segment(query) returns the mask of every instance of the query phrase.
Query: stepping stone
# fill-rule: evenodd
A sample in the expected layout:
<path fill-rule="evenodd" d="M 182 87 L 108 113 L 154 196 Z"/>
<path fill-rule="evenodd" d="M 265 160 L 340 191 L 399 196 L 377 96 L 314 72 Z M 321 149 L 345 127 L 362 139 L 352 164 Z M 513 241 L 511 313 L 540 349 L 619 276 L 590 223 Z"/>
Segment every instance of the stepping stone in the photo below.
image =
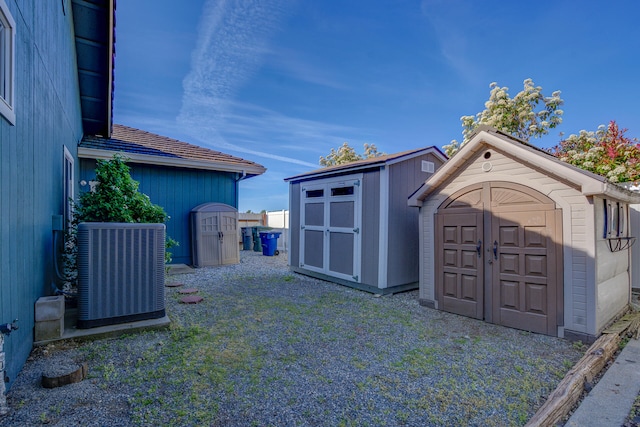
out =
<path fill-rule="evenodd" d="M 175 287 L 180 287 L 185 285 L 183 283 L 173 282 L 168 282 L 164 284 L 166 285 L 164 286 L 172 288 Z"/>
<path fill-rule="evenodd" d="M 86 362 L 79 364 L 72 362 L 64 362 L 48 368 L 42 375 L 42 386 L 45 388 L 54 388 L 82 381 L 86 378 L 88 370 L 88 365 Z"/>
<path fill-rule="evenodd" d="M 180 300 L 181 303 L 190 304 L 196 304 L 204 300 L 202 296 L 194 295 L 187 295 L 189 296 L 182 297 Z"/>
<path fill-rule="evenodd" d="M 187 289 L 182 289 L 178 291 L 181 294 L 190 294 L 197 293 L 198 291 L 198 289 L 194 288 L 185 288 Z"/>

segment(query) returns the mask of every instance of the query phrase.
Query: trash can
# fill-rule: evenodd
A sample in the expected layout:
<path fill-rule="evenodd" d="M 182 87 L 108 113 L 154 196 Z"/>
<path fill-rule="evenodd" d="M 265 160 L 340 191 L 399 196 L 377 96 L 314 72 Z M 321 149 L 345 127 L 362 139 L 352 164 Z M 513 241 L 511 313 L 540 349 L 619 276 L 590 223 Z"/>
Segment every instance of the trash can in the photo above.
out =
<path fill-rule="evenodd" d="M 242 236 L 243 250 L 251 250 L 252 246 L 252 231 L 251 227 L 243 227 L 241 228 L 242 232 Z"/>
<path fill-rule="evenodd" d="M 280 255 L 277 249 L 277 240 L 281 233 L 277 232 L 260 232 L 260 236 L 262 248 L 263 255 L 268 256 Z"/>
<path fill-rule="evenodd" d="M 261 251 L 262 249 L 261 241 L 258 229 L 260 228 L 256 227 L 251 227 L 253 242 L 253 250 L 257 252 Z"/>

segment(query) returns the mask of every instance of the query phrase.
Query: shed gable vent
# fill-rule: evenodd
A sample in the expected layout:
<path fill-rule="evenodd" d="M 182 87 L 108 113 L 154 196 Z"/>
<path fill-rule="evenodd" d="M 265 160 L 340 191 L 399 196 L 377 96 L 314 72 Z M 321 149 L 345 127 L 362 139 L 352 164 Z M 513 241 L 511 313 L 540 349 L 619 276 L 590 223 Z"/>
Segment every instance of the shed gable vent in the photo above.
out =
<path fill-rule="evenodd" d="M 430 173 L 434 173 L 435 169 L 434 164 L 433 162 L 423 160 L 421 163 L 421 168 L 422 172 Z"/>

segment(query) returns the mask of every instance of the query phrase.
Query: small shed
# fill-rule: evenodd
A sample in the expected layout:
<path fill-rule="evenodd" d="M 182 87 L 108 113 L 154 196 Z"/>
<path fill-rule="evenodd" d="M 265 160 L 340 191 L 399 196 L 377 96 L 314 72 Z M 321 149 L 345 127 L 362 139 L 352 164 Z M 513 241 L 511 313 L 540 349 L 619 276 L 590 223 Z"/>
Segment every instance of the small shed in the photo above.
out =
<path fill-rule="evenodd" d="M 416 288 L 418 283 L 418 233 L 418 211 L 407 207 L 406 200 L 410 193 L 444 163 L 447 157 L 434 146 L 362 160 L 348 164 L 320 169 L 285 179 L 289 184 L 290 206 L 290 241 L 289 266 L 293 271 L 375 293 L 383 294 Z"/>
<path fill-rule="evenodd" d="M 220 203 L 204 203 L 191 210 L 191 236 L 193 260 L 194 267 L 217 266 L 235 264 L 239 264 L 238 219 L 238 211 L 232 206 Z"/>
<path fill-rule="evenodd" d="M 409 205 L 420 207 L 420 302 L 424 305 L 510 327 L 587 342 L 593 341 L 611 321 L 628 308 L 631 296 L 630 247 L 638 233 L 629 226 L 630 204 L 638 204 L 640 196 L 599 176 L 564 163 L 546 152 L 494 129 L 482 126 L 460 151 L 422 185 L 409 199 Z"/>
<path fill-rule="evenodd" d="M 110 160 L 117 152 L 129 159 L 128 163 L 132 178 L 139 182 L 139 190 L 150 197 L 152 202 L 163 207 L 170 217 L 166 225 L 167 236 L 180 243 L 171 249 L 173 264 L 195 264 L 192 248 L 190 217 L 193 208 L 204 203 L 220 203 L 232 206 L 237 209 L 239 201 L 240 181 L 261 175 L 266 171 L 264 167 L 254 162 L 199 146 L 127 126 L 114 124 L 111 138 L 86 134 L 78 147 L 78 155 L 80 159 L 80 191 L 89 191 L 94 178 L 97 159 Z"/>

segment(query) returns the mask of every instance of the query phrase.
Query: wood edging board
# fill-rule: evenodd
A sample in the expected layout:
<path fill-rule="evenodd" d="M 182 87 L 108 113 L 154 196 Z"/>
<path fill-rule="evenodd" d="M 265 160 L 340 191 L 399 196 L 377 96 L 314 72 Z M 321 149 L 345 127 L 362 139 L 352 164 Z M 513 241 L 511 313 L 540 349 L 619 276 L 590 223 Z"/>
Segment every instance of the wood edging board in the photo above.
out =
<path fill-rule="evenodd" d="M 554 425 L 570 412 L 581 397 L 586 382 L 591 382 L 602 369 L 618 349 L 623 335 L 630 332 L 636 336 L 640 322 L 640 313 L 629 313 L 604 332 L 589 348 L 585 354 L 565 376 L 554 391 L 549 395 L 546 401 L 524 427 L 545 427 Z"/>

